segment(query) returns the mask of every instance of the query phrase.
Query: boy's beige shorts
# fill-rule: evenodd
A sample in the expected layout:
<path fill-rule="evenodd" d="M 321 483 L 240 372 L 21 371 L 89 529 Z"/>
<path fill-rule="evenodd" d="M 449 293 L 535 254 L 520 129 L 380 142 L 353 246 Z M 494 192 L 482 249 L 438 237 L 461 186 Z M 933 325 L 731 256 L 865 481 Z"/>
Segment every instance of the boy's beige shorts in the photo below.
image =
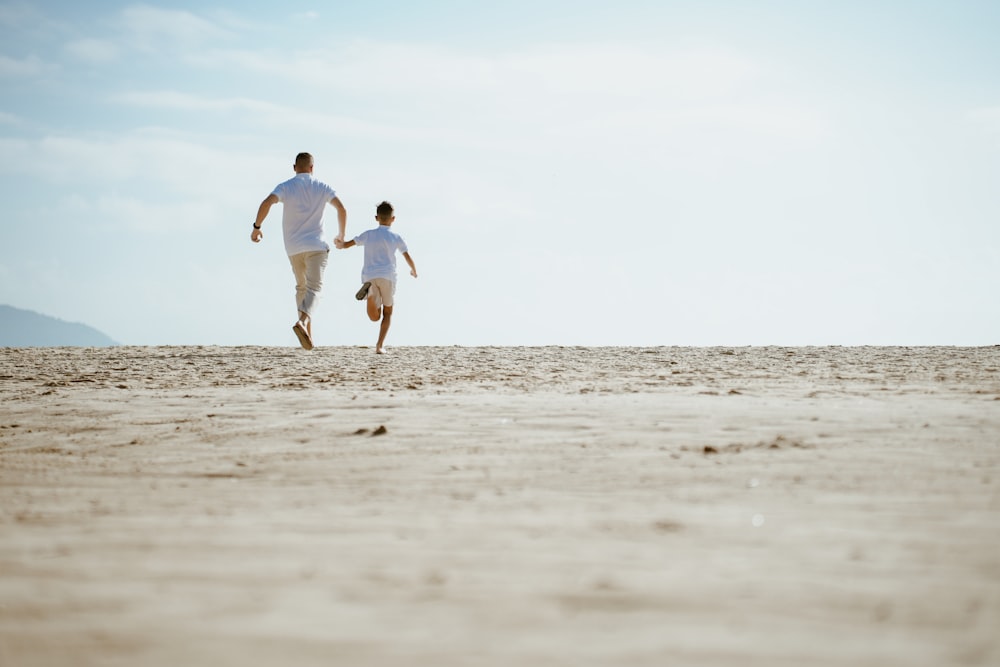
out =
<path fill-rule="evenodd" d="M 395 286 L 394 282 L 383 278 L 374 278 L 371 282 L 371 295 L 375 297 L 377 304 L 392 307 L 394 304 L 394 296 Z"/>

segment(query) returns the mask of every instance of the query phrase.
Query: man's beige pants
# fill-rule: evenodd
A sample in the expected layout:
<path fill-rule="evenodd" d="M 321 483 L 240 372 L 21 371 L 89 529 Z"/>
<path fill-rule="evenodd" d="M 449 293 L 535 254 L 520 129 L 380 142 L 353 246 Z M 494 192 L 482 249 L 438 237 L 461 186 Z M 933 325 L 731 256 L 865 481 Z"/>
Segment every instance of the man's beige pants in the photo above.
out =
<path fill-rule="evenodd" d="M 296 300 L 298 311 L 303 312 L 310 316 L 319 299 L 319 294 L 321 290 L 323 274 L 328 262 L 329 251 L 312 251 L 289 256 L 290 261 L 296 282 Z"/>

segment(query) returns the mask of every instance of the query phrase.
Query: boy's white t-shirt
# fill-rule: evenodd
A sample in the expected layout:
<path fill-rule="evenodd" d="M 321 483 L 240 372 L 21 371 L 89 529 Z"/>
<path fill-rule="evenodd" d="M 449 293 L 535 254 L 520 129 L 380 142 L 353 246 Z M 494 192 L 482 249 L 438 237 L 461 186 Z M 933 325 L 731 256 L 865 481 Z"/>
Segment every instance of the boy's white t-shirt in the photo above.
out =
<path fill-rule="evenodd" d="M 273 193 L 283 205 L 282 215 L 285 251 L 290 256 L 305 252 L 330 250 L 323 237 L 323 215 L 326 207 L 336 195 L 334 189 L 328 185 L 315 179 L 309 173 L 301 173 L 275 187 Z"/>
<path fill-rule="evenodd" d="M 389 225 L 380 225 L 379 227 L 365 231 L 353 239 L 356 244 L 364 247 L 364 261 L 361 280 L 367 282 L 377 278 L 382 278 L 396 282 L 396 251 L 403 253 L 408 252 L 407 246 L 401 236 L 392 232 Z"/>

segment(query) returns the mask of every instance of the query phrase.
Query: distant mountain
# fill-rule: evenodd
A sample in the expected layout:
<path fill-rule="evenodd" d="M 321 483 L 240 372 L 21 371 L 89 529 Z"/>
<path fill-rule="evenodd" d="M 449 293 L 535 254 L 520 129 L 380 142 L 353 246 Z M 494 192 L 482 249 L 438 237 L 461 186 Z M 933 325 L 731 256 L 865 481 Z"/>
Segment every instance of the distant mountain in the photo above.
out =
<path fill-rule="evenodd" d="M 0 304 L 0 347 L 48 347 L 63 346 L 98 347 L 119 345 L 104 333 L 84 324 L 68 322 L 30 311 L 19 309 Z"/>

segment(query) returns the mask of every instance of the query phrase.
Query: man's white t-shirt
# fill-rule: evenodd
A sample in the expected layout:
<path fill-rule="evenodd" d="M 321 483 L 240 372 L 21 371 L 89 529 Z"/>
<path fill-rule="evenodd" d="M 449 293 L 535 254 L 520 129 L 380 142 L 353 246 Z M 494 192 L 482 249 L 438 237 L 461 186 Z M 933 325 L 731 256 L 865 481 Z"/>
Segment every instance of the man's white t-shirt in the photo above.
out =
<path fill-rule="evenodd" d="M 353 239 L 356 244 L 364 247 L 364 262 L 361 279 L 364 283 L 380 277 L 396 282 L 396 251 L 403 253 L 409 252 L 403 238 L 392 232 L 389 225 L 380 225 L 379 227 L 365 231 Z"/>
<path fill-rule="evenodd" d="M 336 195 L 335 191 L 328 185 L 315 179 L 309 173 L 299 173 L 292 178 L 276 186 L 273 191 L 283 205 L 282 222 L 285 248 L 289 257 L 303 252 L 322 251 L 329 251 L 329 245 L 324 241 L 323 216 L 325 208 Z"/>

